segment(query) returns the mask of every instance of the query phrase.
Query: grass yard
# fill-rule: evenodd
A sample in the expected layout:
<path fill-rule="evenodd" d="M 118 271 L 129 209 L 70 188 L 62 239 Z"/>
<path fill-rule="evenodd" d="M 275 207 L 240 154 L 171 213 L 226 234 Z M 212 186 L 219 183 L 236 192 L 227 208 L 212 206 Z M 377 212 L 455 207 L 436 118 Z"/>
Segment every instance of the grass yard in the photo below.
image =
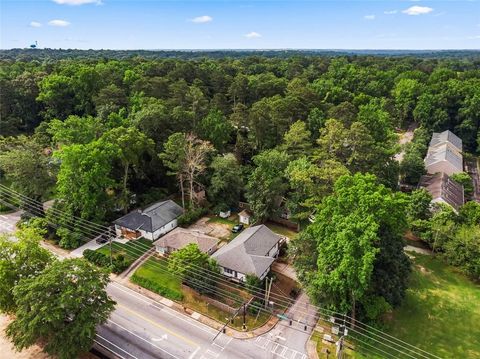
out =
<path fill-rule="evenodd" d="M 152 241 L 142 238 L 141 239 L 129 241 L 125 244 L 117 242 L 112 242 L 112 253 L 114 256 L 120 254 L 124 255 L 128 260 L 134 261 L 142 255 L 149 249 L 153 246 Z M 109 244 L 107 244 L 95 251 L 100 252 L 110 257 L 110 248 Z"/>
<path fill-rule="evenodd" d="M 395 310 L 387 325 L 386 331 L 392 335 L 398 338 L 443 358 L 480 358 L 480 285 L 476 284 L 441 261 L 430 256 L 415 254 L 414 267 L 409 288 L 404 302 L 401 307 Z"/>
<path fill-rule="evenodd" d="M 166 260 L 151 257 L 138 268 L 130 279 L 132 282 L 163 296 L 181 303 L 186 307 L 192 310 L 210 317 L 220 322 L 225 322 L 225 318 L 231 317 L 229 313 L 217 307 L 212 304 L 208 304 L 197 292 L 187 287 L 183 287 L 179 278 L 168 271 Z M 247 327 L 251 329 L 259 326 L 266 322 L 269 318 L 268 314 L 264 312 L 260 312 L 259 316 L 247 313 L 246 319 Z M 243 321 L 242 315 L 239 315 L 231 326 L 237 329 L 241 329 Z M 221 291 L 228 290 L 221 283 L 219 287 Z M 230 296 L 235 297 L 240 296 L 239 292 L 235 295 L 231 288 L 232 292 Z M 226 303 L 234 306 L 238 308 L 238 304 L 230 303 Z"/>
<path fill-rule="evenodd" d="M 168 271 L 166 261 L 158 259 L 154 257 L 151 257 L 137 269 L 134 274 L 135 277 L 140 278 L 153 283 L 156 283 L 160 286 L 167 289 L 162 293 L 160 293 L 159 290 L 155 290 L 155 288 L 147 288 L 160 294 L 168 297 L 172 299 L 176 299 L 175 294 L 181 294 L 181 282 L 179 278 L 173 275 Z M 169 296 L 168 294 L 173 294 Z M 136 282 L 135 280 L 132 281 Z"/>
<path fill-rule="evenodd" d="M 211 216 L 209 220 L 208 219 L 208 223 L 217 223 L 229 225 L 233 226 L 239 222 L 236 220 L 235 219 L 239 217 L 235 214 L 227 218 L 222 218 L 218 216 Z"/>
<path fill-rule="evenodd" d="M 266 225 L 269 228 L 274 232 L 280 235 L 285 236 L 291 239 L 292 239 L 298 234 L 295 231 L 287 227 L 271 222 L 267 222 Z"/>

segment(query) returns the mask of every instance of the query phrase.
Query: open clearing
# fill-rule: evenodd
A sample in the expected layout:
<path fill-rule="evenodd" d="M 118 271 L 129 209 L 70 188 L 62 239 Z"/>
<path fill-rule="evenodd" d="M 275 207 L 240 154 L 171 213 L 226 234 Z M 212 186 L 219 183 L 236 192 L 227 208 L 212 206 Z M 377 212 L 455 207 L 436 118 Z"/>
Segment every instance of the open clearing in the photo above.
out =
<path fill-rule="evenodd" d="M 395 310 L 387 326 L 387 332 L 398 338 L 443 358 L 480 358 L 480 285 L 474 283 L 451 267 L 446 265 L 439 259 L 414 253 L 414 270 L 411 277 L 411 282 L 404 302 L 401 307 Z"/>

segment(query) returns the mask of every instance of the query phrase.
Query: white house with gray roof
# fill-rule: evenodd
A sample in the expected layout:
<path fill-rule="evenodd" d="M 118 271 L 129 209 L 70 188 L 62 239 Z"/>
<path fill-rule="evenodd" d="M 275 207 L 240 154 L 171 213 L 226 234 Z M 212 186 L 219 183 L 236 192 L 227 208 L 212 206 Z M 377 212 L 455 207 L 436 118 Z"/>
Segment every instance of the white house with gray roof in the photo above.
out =
<path fill-rule="evenodd" d="M 153 241 L 157 239 L 162 235 L 172 230 L 177 227 L 177 219 L 183 212 L 183 208 L 171 200 L 166 200 L 151 205 L 143 210 L 139 209 L 131 212 L 124 216 L 114 221 L 116 236 L 123 237 L 129 239 L 136 239 L 142 237 Z"/>
<path fill-rule="evenodd" d="M 279 245 L 281 238 L 264 225 L 258 225 L 246 229 L 230 242 L 212 255 L 212 258 L 216 260 L 220 267 L 222 274 L 235 280 L 245 282 L 247 274 L 254 275 L 263 280 L 269 272 L 272 265 L 279 252 Z"/>
<path fill-rule="evenodd" d="M 451 131 L 447 130 L 440 133 L 433 133 L 430 143 L 427 155 L 424 161 L 426 169 L 429 174 L 441 173 L 445 173 L 450 176 L 450 175 L 463 172 L 462 140 Z"/>

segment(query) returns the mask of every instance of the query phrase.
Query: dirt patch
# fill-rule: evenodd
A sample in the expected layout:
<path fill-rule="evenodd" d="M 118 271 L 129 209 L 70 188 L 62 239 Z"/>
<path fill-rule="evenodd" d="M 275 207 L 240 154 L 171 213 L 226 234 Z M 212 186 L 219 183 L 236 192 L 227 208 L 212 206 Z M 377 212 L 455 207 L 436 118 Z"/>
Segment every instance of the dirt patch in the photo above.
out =
<path fill-rule="evenodd" d="M 208 217 L 203 217 L 193 224 L 187 228 L 189 229 L 198 231 L 210 236 L 215 237 L 221 239 L 225 239 L 229 238 L 231 226 L 227 224 L 214 222 L 209 222 L 210 218 Z"/>
<path fill-rule="evenodd" d="M 20 352 L 16 352 L 13 347 L 11 343 L 5 336 L 5 329 L 12 319 L 4 315 L 0 315 L 0 332 L 1 330 L 0 339 L 0 351 L 2 358 L 27 359 L 47 359 L 54 358 L 47 354 L 43 353 L 41 348 L 37 344 L 31 347 Z"/>

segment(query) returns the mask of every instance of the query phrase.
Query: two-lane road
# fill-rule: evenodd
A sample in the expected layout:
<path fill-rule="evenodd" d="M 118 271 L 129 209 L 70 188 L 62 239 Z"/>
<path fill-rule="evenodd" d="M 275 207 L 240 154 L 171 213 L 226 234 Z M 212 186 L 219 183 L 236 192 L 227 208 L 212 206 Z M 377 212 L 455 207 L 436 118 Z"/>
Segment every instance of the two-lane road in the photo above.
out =
<path fill-rule="evenodd" d="M 306 359 L 304 346 L 309 335 L 298 327 L 293 328 L 283 325 L 278 325 L 271 332 L 256 338 L 245 340 L 231 338 L 222 333 L 213 341 L 217 331 L 195 320 L 187 315 L 178 312 L 161 303 L 156 302 L 118 283 L 111 283 L 108 287 L 108 293 L 117 303 L 116 309 L 112 314 L 107 324 L 98 327 L 98 342 L 120 356 L 126 359 L 137 358 L 189 358 L 212 359 L 237 358 Z M 295 342 L 292 346 L 285 340 L 294 333 Z"/>
<path fill-rule="evenodd" d="M 127 359 L 180 358 L 190 359 L 194 358 L 203 359 L 245 359 L 249 358 L 270 359 L 306 359 L 305 348 L 310 332 L 305 332 L 303 326 L 295 322 L 290 326 L 285 322 L 280 322 L 270 332 L 258 337 L 246 340 L 234 339 L 222 333 L 213 341 L 217 331 L 199 322 L 186 314 L 180 313 L 170 308 L 168 299 L 161 303 L 152 300 L 116 282 L 111 282 L 107 288 L 108 294 L 118 303 L 107 323 L 98 327 L 96 340 L 99 345 L 116 354 L 118 358 Z M 0 233 L 13 234 L 16 222 L 20 219 L 21 212 L 0 215 Z M 298 305 L 303 308 L 303 304 L 299 300 Z M 65 257 L 61 254 L 56 253 L 61 258 Z"/>

